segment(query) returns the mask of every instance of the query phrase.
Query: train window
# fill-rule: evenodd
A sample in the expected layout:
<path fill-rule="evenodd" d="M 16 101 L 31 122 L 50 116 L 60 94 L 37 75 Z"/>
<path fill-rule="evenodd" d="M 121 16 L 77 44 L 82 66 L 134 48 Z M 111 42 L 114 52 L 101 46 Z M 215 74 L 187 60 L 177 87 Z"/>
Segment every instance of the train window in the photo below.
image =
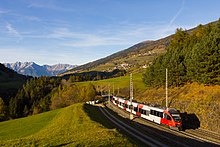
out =
<path fill-rule="evenodd" d="M 159 112 L 159 117 L 163 118 L 161 117 L 163 117 L 163 113 L 161 112 Z"/>
<path fill-rule="evenodd" d="M 146 110 L 146 115 L 149 115 L 150 113 L 150 111 Z"/>
<path fill-rule="evenodd" d="M 156 114 L 155 110 L 152 110 L 152 115 L 156 115 Z"/>
<path fill-rule="evenodd" d="M 159 116 L 159 115 L 158 111 L 155 111 L 155 116 Z"/>
<path fill-rule="evenodd" d="M 171 117 L 169 115 L 165 114 L 164 113 L 164 118 L 168 120 L 171 120 Z"/>
<path fill-rule="evenodd" d="M 167 120 L 171 120 L 171 118 L 168 114 L 167 119 Z"/>
<path fill-rule="evenodd" d="M 141 113 L 142 113 L 142 109 L 140 107 L 138 111 Z"/>
<path fill-rule="evenodd" d="M 146 115 L 146 110 L 143 110 L 142 108 L 142 114 Z"/>
<path fill-rule="evenodd" d="M 137 113 L 138 108 L 136 107 L 134 107 L 134 111 L 136 111 Z"/>
<path fill-rule="evenodd" d="M 164 113 L 164 118 L 166 119 L 167 118 L 167 114 Z"/>

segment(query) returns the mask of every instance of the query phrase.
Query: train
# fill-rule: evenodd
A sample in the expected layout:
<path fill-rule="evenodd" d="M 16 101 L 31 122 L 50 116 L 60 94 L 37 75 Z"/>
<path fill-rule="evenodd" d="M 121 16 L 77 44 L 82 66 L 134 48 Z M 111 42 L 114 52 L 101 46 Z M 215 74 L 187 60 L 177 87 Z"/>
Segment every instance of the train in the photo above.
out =
<path fill-rule="evenodd" d="M 171 108 L 165 109 L 167 108 L 161 108 L 148 105 L 132 101 L 132 105 L 130 101 L 120 97 L 112 96 L 110 100 L 114 105 L 120 108 L 137 116 L 145 119 L 156 123 L 159 124 L 164 125 L 170 128 L 171 129 L 173 129 L 181 131 L 182 129 L 182 120 L 179 111 L 178 112 L 175 108 Z"/>

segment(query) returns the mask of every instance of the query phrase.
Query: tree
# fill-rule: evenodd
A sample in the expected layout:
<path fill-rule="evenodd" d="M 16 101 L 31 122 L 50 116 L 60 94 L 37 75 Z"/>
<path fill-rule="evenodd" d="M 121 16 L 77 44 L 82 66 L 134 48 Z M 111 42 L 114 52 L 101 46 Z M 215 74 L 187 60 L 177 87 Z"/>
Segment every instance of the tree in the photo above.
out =
<path fill-rule="evenodd" d="M 0 96 L 0 114 L 1 114 L 5 115 L 6 111 L 6 106 L 2 98 Z"/>
<path fill-rule="evenodd" d="M 25 105 L 23 112 L 24 116 L 28 116 L 29 112 L 27 105 Z"/>
<path fill-rule="evenodd" d="M 157 58 L 153 61 L 151 66 L 147 69 L 143 76 L 143 80 L 146 85 L 156 87 L 164 85 L 165 81 L 164 72 L 167 67 L 169 71 L 169 86 L 179 86 L 184 84 L 187 82 L 197 82 L 205 84 L 220 84 L 220 23 L 220 19 L 217 23 L 213 23 L 205 26 L 199 25 L 196 30 L 190 31 L 184 31 L 181 29 L 177 29 L 176 33 L 173 36 L 172 40 L 167 48 L 167 52 Z"/>
<path fill-rule="evenodd" d="M 86 87 L 85 91 L 86 93 L 84 99 L 84 101 L 94 100 L 94 99 L 96 95 L 96 90 L 93 84 L 89 83 Z"/>
<path fill-rule="evenodd" d="M 216 26 L 212 27 L 211 30 L 207 31 L 207 34 L 200 40 L 202 41 L 198 43 L 194 46 L 193 51 L 191 55 L 191 60 L 193 64 L 191 70 L 192 70 L 191 73 L 193 72 L 194 73 L 190 75 L 192 76 L 194 81 L 197 81 L 201 83 L 208 84 L 220 84 L 220 38 L 219 33 L 220 35 L 220 27 L 218 27 L 218 23 L 220 26 L 220 22 L 218 22 Z"/>

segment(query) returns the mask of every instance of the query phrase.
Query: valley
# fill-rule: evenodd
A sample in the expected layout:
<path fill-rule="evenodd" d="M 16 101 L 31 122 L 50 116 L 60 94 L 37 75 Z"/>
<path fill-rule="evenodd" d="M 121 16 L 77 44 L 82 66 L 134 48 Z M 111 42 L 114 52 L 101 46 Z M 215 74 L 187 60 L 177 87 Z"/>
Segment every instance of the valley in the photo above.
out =
<path fill-rule="evenodd" d="M 17 63 L 11 65 L 7 64 L 5 65 L 16 70 L 13 71 L 0 64 L 0 120 L 5 122 L 0 122 L 0 134 L 1 146 L 39 146 L 82 145 L 101 146 L 123 144 L 127 146 L 139 145 L 140 144 L 120 134 L 124 133 L 113 128 L 106 118 L 102 117 L 99 108 L 89 106 L 83 103 L 96 100 L 102 100 L 102 96 L 107 94 L 116 95 L 125 98 L 130 98 L 130 89 L 129 85 L 130 81 L 129 73 L 133 74 L 134 101 L 142 103 L 160 106 L 165 106 L 165 69 L 168 68 L 168 99 L 169 107 L 177 108 L 180 112 L 186 116 L 192 116 L 189 118 L 185 117 L 189 124 L 197 122 L 196 127 L 190 129 L 196 129 L 198 128 L 220 133 L 220 121 L 219 117 L 220 109 L 220 72 L 219 67 L 220 59 L 219 48 L 220 20 L 205 25 L 201 25 L 190 30 L 177 29 L 175 34 L 169 36 L 155 41 L 145 41 L 101 59 L 76 67 L 70 65 L 40 66 L 33 62 Z M 16 71 L 25 74 L 31 75 L 35 77 L 19 75 Z"/>

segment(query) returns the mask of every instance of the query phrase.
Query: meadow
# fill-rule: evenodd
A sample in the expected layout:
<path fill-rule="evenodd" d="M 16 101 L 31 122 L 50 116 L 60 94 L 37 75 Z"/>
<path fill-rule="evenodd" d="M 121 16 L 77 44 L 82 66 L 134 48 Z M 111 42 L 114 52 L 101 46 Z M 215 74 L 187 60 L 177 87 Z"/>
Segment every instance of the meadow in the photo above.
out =
<path fill-rule="evenodd" d="M 0 123 L 0 146 L 64 146 L 62 145 L 71 146 L 118 146 L 123 144 L 123 146 L 133 146 L 133 144 L 126 138 L 115 129 L 110 122 L 106 120 L 98 110 L 99 108 L 88 105 L 82 103 L 78 103 L 67 107 L 36 115 L 18 119 L 6 121 Z"/>
<path fill-rule="evenodd" d="M 84 85 L 85 85 L 89 83 L 92 83 L 96 88 L 98 92 L 102 92 L 101 91 L 106 94 L 110 91 L 113 95 L 113 90 L 115 95 L 116 94 L 125 97 L 129 97 L 129 93 L 130 79 L 130 75 L 125 75 L 127 76 L 123 76 L 115 78 L 108 79 L 95 81 L 83 82 L 79 82 L 75 84 Z M 145 91 L 147 89 L 142 81 L 142 73 L 136 73 L 132 75 L 132 79 L 133 83 L 134 93 L 135 95 L 139 95 Z"/>

